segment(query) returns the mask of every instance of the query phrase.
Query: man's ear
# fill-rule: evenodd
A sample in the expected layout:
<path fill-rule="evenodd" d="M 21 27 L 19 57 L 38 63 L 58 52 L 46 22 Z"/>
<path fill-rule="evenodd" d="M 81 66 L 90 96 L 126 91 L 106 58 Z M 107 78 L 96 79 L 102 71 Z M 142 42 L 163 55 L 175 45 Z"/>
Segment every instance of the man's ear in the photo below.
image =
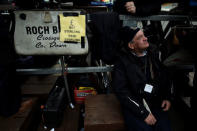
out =
<path fill-rule="evenodd" d="M 133 50 L 134 48 L 134 44 L 132 43 L 128 43 L 128 47 Z"/>

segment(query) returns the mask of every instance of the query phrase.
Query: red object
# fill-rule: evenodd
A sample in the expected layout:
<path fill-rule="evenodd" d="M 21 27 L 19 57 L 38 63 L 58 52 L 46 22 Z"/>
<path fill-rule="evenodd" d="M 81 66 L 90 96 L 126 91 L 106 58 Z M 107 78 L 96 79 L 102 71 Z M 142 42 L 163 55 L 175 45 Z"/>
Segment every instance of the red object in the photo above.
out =
<path fill-rule="evenodd" d="M 92 92 L 96 90 L 77 90 L 75 87 L 74 94 L 74 98 L 76 103 L 79 104 L 83 104 L 85 100 L 85 97 L 89 95 L 93 95 L 93 93 Z"/>

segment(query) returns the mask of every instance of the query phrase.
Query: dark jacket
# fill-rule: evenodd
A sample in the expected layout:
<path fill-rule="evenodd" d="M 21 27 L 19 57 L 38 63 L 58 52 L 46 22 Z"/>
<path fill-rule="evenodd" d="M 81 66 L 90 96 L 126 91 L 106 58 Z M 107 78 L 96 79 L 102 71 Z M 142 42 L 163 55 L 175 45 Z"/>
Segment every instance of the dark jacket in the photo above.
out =
<path fill-rule="evenodd" d="M 160 108 L 162 100 L 171 98 L 170 97 L 170 83 L 166 76 L 166 71 L 162 66 L 160 63 L 159 59 L 157 59 L 157 57 L 156 53 L 152 54 L 151 55 L 151 51 L 148 51 L 147 55 L 145 57 L 147 58 L 142 58 L 137 57 L 130 52 L 128 51 L 123 51 L 125 52 L 121 52 L 114 66 L 113 76 L 112 81 L 113 79 L 112 85 L 115 93 L 119 99 L 123 107 L 129 109 L 132 113 L 138 117 L 142 118 L 143 120 L 147 117 L 149 113 L 144 106 L 142 100 L 144 97 L 151 109 L 156 108 Z M 145 84 L 150 84 L 154 86 L 152 93 L 148 93 L 144 91 Z M 150 72 L 148 73 L 144 74 L 143 63 L 143 59 L 147 59 L 147 60 L 146 72 Z M 151 64 L 152 70 L 154 78 L 152 79 L 150 76 L 151 68 L 150 70 L 149 61 Z"/>
<path fill-rule="evenodd" d="M 16 113 L 20 107 L 21 99 L 21 95 L 20 88 L 18 84 L 18 80 L 16 75 L 16 71 L 15 58 L 16 56 L 13 44 L 13 37 L 11 32 L 9 32 L 10 30 L 10 23 L 12 18 L 15 18 L 11 16 L 4 16 L 0 15 L 0 40 L 1 38 L 0 45 L 1 45 L 0 52 L 0 116 L 8 117 Z"/>
<path fill-rule="evenodd" d="M 133 1 L 134 1 L 134 3 L 136 7 L 136 13 L 135 15 L 145 16 L 146 15 L 151 15 L 156 14 L 160 11 L 161 7 L 161 1 L 159 0 L 116 0 L 114 3 L 113 9 L 114 11 L 119 13 L 122 14 L 131 14 L 129 13 L 128 13 L 125 7 L 126 2 Z"/>
<path fill-rule="evenodd" d="M 102 59 L 105 63 L 109 64 L 113 64 L 116 52 L 119 45 L 119 31 L 121 27 L 121 23 L 120 22 L 118 13 L 114 12 L 95 12 L 97 13 L 93 13 L 90 15 L 91 21 L 91 28 L 92 34 L 93 36 L 91 40 L 92 42 L 91 50 L 93 54 L 92 56 L 96 58 L 94 59 Z"/>

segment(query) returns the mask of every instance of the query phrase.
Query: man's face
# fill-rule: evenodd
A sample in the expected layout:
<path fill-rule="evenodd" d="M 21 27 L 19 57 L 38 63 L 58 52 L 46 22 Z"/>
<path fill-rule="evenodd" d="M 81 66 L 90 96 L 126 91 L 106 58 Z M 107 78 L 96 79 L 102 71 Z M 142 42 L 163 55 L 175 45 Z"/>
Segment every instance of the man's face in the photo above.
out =
<path fill-rule="evenodd" d="M 134 37 L 132 42 L 133 43 L 129 44 L 133 46 L 129 48 L 131 48 L 135 51 L 138 51 L 136 52 L 141 51 L 139 52 L 146 50 L 149 46 L 149 44 L 147 40 L 147 37 L 145 37 L 143 31 L 141 30 L 139 30 Z"/>

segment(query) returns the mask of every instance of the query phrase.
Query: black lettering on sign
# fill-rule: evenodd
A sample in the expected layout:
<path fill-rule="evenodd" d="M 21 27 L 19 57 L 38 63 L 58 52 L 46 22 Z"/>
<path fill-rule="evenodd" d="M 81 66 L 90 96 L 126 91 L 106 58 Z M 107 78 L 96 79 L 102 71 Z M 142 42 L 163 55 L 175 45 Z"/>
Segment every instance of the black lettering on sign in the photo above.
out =
<path fill-rule="evenodd" d="M 49 27 L 48 26 L 44 26 L 44 34 L 49 34 Z"/>
<path fill-rule="evenodd" d="M 55 48 L 53 47 L 57 48 L 60 47 L 58 48 L 66 47 L 66 45 L 64 44 L 58 44 L 54 41 L 50 43 L 48 44 L 50 44 L 50 48 Z"/>
<path fill-rule="evenodd" d="M 39 34 L 43 34 L 43 27 L 41 26 L 38 27 L 38 32 Z"/>
<path fill-rule="evenodd" d="M 80 31 L 78 30 L 64 30 L 65 33 L 80 33 Z"/>
<path fill-rule="evenodd" d="M 53 26 L 52 28 L 53 30 L 53 34 L 57 34 L 58 32 L 58 27 L 57 26 Z"/>
<path fill-rule="evenodd" d="M 67 41 L 72 42 L 80 42 L 80 39 L 74 38 L 73 39 L 69 38 L 64 40 L 66 43 Z"/>
<path fill-rule="evenodd" d="M 38 35 L 37 38 L 37 40 L 43 40 L 50 41 L 54 41 L 59 40 L 59 37 L 46 36 L 42 35 Z"/>
<path fill-rule="evenodd" d="M 37 27 L 33 26 L 32 28 L 32 32 L 33 34 L 37 34 Z"/>
<path fill-rule="evenodd" d="M 77 36 L 75 35 L 68 35 L 68 37 L 76 38 L 75 37 Z"/>
<path fill-rule="evenodd" d="M 31 27 L 26 27 L 26 30 L 27 34 L 31 34 Z"/>
<path fill-rule="evenodd" d="M 31 35 L 32 34 L 49 34 L 50 32 L 49 31 L 49 27 L 47 26 L 37 26 L 39 27 L 34 26 L 30 27 L 31 26 L 24 27 L 26 28 L 26 33 Z"/>
<path fill-rule="evenodd" d="M 39 42 L 34 46 L 37 48 L 45 48 L 45 46 L 41 44 L 43 43 Z"/>
<path fill-rule="evenodd" d="M 43 35 L 38 35 L 37 40 L 42 40 Z"/>

